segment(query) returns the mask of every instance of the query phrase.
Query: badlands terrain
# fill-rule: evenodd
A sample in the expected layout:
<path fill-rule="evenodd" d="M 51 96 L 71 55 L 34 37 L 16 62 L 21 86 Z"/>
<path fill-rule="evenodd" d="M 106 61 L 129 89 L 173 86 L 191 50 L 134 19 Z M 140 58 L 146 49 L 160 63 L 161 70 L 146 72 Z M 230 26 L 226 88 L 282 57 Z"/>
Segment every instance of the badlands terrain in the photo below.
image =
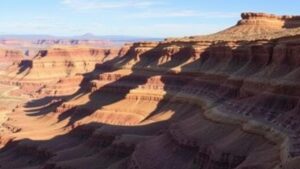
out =
<path fill-rule="evenodd" d="M 21 50 L 3 46 L 0 50 L 1 70 L 0 77 L 0 169 L 300 169 L 300 16 L 278 16 L 260 13 L 243 13 L 240 21 L 232 27 L 211 35 L 179 38 L 169 38 L 159 42 L 145 42 L 129 43 L 119 47 L 107 47 L 102 45 L 78 44 L 55 44 L 39 50 Z M 34 54 L 26 55 L 27 51 Z"/>

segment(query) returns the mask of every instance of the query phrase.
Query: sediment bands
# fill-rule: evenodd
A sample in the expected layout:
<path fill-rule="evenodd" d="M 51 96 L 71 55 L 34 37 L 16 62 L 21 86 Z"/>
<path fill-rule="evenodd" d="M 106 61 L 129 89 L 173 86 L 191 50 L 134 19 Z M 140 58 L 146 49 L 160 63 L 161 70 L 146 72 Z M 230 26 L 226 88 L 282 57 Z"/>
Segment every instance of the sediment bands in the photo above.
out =
<path fill-rule="evenodd" d="M 299 131 L 300 92 L 299 69 L 300 39 L 295 35 L 267 40 L 258 39 L 254 41 L 206 41 L 181 39 L 158 42 L 144 42 L 125 45 L 122 49 L 112 52 L 86 52 L 92 50 L 86 49 L 77 56 L 76 49 L 51 49 L 55 51 L 39 53 L 38 57 L 28 61 L 24 60 L 10 67 L 10 73 L 2 75 L 1 83 L 10 86 L 17 86 L 17 90 L 10 91 L 11 96 L 18 97 L 30 95 L 29 101 L 21 102 L 9 113 L 6 121 L 2 123 L 0 142 L 2 147 L 0 151 L 0 168 L 11 169 L 31 168 L 36 169 L 97 169 L 101 168 L 114 169 L 279 169 L 294 169 L 300 164 Z M 246 14 L 250 17 L 265 17 L 280 19 L 273 16 Z M 80 68 L 88 62 L 95 67 Z M 81 55 L 88 55 L 87 59 L 83 59 Z M 56 73 L 47 73 L 53 69 Z M 249 18 L 244 14 L 243 19 Z"/>

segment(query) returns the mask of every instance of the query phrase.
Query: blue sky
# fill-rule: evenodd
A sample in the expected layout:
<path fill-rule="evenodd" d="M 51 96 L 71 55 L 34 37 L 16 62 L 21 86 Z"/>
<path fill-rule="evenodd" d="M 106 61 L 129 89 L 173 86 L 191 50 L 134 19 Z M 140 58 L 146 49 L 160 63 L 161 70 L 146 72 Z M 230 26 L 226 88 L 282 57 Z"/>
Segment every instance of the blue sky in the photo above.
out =
<path fill-rule="evenodd" d="M 245 11 L 266 12 L 278 14 L 300 14 L 300 1 L 296 0 L 0 0 L 0 34 L 40 34 L 63 35 L 68 36 L 89 33 L 100 35 L 126 35 L 156 37 L 167 37 L 197 35 L 211 33 L 232 25 L 239 19 L 240 13 Z"/>

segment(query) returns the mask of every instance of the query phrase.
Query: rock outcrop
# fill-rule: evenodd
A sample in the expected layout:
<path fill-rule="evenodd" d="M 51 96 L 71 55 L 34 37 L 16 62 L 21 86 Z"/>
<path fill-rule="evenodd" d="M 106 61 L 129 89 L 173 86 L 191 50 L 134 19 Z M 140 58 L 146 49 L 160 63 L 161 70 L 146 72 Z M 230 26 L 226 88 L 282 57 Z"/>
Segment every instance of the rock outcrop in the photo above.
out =
<path fill-rule="evenodd" d="M 242 19 L 234 26 L 214 34 L 203 36 L 194 36 L 185 38 L 181 38 L 180 40 L 191 41 L 248 41 L 265 40 L 269 40 L 278 38 L 283 37 L 295 35 L 299 35 L 300 30 L 299 28 L 300 24 L 300 20 L 299 16 L 278 16 L 270 14 L 260 13 L 242 13 L 241 15 Z M 173 38 L 169 40 L 174 40 Z"/>
<path fill-rule="evenodd" d="M 2 70 L 4 70 L 14 62 L 19 62 L 24 59 L 23 53 L 21 51 L 17 50 L 4 48 L 0 48 L 0 63 L 1 61 L 0 68 Z"/>

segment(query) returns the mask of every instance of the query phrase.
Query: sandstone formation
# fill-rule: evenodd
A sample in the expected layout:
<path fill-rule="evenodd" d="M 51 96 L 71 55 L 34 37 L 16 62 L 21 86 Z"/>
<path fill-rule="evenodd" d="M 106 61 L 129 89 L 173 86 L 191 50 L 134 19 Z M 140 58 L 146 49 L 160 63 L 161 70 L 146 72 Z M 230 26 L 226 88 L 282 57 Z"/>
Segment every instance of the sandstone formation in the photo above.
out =
<path fill-rule="evenodd" d="M 299 115 L 300 107 L 300 70 L 300 47 L 299 16 L 279 16 L 257 13 L 245 13 L 236 26 L 212 35 L 171 39 L 160 42 L 142 42 L 124 45 L 122 49 L 63 48 L 55 47 L 40 51 L 38 55 L 31 60 L 24 60 L 12 66 L 3 77 L 2 84 L 20 87 L 16 90 L 12 90 L 11 95 L 22 98 L 33 97 L 27 102 L 18 103 L 3 123 L 0 132 L 0 168 L 7 169 L 121 169 L 269 169 L 297 169 L 300 164 L 300 119 Z M 39 89 L 31 90 L 36 84 Z"/>
<path fill-rule="evenodd" d="M 46 86 L 51 88 L 59 88 L 51 93 L 57 93 L 60 88 L 54 86 L 59 86 L 62 81 L 70 81 L 75 82 L 70 86 L 66 86 L 68 91 L 73 91 L 72 88 L 76 91 L 78 86 L 75 87 L 76 84 L 79 85 L 82 78 L 82 74 L 88 73 L 94 69 L 96 63 L 101 63 L 109 60 L 118 55 L 119 49 L 117 48 L 112 48 L 108 49 L 102 48 L 97 48 L 86 46 L 78 46 L 74 47 L 70 46 L 52 46 L 51 48 L 39 50 L 36 55 L 31 58 L 16 61 L 8 67 L 6 72 L 2 76 L 1 84 L 7 84 L 16 86 L 20 86 L 21 91 L 16 93 L 26 93 L 32 96 L 43 91 Z M 45 94 L 50 94 L 46 92 Z"/>
<path fill-rule="evenodd" d="M 248 41 L 265 40 L 269 40 L 287 36 L 298 35 L 300 31 L 299 27 L 300 25 L 300 16 L 278 16 L 269 14 L 259 13 L 242 13 L 241 15 L 242 19 L 234 26 L 214 34 L 203 36 L 194 36 L 185 38 L 181 38 L 180 40 L 191 41 Z"/>
<path fill-rule="evenodd" d="M 16 62 L 21 61 L 24 57 L 23 58 L 23 53 L 21 51 L 17 50 L 4 48 L 0 48 L 0 70 L 4 70 L 13 63 Z"/>

